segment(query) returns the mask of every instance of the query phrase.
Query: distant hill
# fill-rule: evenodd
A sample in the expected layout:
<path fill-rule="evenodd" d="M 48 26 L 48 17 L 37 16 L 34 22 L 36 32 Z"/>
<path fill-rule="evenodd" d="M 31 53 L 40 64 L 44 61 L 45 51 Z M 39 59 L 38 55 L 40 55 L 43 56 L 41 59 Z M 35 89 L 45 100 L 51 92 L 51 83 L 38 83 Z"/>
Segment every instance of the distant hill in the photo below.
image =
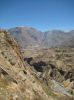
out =
<path fill-rule="evenodd" d="M 17 39 L 17 40 L 21 45 L 22 48 L 31 47 L 50 47 L 63 46 L 67 46 L 74 47 L 74 42 L 73 44 L 74 40 L 74 30 L 67 32 L 66 32 L 59 30 L 54 30 L 45 32 L 41 32 L 41 31 L 34 29 L 36 28 L 28 27 L 17 27 L 15 28 L 9 29 L 9 31 L 13 37 Z"/>
<path fill-rule="evenodd" d="M 46 42 L 48 46 L 49 47 L 53 46 L 51 47 L 59 46 L 69 46 L 74 47 L 74 43 L 73 45 L 74 39 L 74 31 L 66 32 L 58 30 L 54 30 L 52 31 L 48 31 L 44 33 L 47 35 L 46 38 L 44 36 L 45 40 L 46 41 L 48 42 Z"/>
<path fill-rule="evenodd" d="M 43 37 L 43 33 L 33 28 L 29 27 L 15 27 L 17 28 L 13 28 L 9 30 L 9 31 L 13 37 L 17 39 L 17 40 L 21 45 L 23 48 L 28 47 L 34 46 L 32 47 L 41 45 L 41 42 Z"/>

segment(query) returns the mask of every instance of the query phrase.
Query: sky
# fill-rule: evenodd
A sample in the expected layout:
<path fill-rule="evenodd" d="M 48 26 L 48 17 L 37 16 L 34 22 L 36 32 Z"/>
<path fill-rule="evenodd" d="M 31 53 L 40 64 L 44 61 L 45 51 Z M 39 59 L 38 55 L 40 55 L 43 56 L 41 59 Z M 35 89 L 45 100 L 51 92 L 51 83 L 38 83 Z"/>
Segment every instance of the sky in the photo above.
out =
<path fill-rule="evenodd" d="M 74 0 L 0 0 L 0 28 L 4 28 L 7 29 L 20 26 L 26 26 L 33 27 L 42 31 L 57 29 L 68 31 L 69 30 L 73 30 L 74 28 Z"/>

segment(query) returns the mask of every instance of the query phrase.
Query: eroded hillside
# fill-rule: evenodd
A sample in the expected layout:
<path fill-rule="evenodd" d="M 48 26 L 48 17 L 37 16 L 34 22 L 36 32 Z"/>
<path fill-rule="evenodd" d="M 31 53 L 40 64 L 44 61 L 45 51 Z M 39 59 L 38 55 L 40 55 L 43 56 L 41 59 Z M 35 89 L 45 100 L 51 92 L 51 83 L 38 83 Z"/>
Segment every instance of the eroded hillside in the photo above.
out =
<path fill-rule="evenodd" d="M 59 84 L 56 80 L 57 79 L 55 75 L 55 77 L 56 79 L 47 76 L 51 75 L 50 74 L 50 70 L 48 69 L 52 69 L 51 68 L 49 63 L 49 67 L 47 64 L 48 54 L 53 57 L 55 57 L 55 56 L 52 49 L 51 52 L 52 53 L 47 53 L 44 51 L 39 51 L 43 54 L 41 56 L 38 51 L 36 56 L 36 52 L 35 54 L 35 56 L 33 51 L 32 55 L 29 50 L 29 55 L 30 59 L 26 59 L 28 58 L 27 52 L 25 50 L 24 54 L 23 53 L 20 52 L 20 48 L 15 40 L 11 37 L 9 33 L 4 30 L 0 30 L 0 100 L 62 100 L 63 97 L 63 100 L 73 100 L 73 90 L 70 91 L 71 87 L 70 89 L 67 89 Z M 46 61 L 40 59 L 44 59 L 44 57 Z M 32 58 L 32 57 L 34 54 L 34 58 Z M 54 68 L 57 70 L 58 70 L 58 68 Z M 46 53 L 44 55 L 44 52 Z M 22 53 L 24 55 L 22 56 Z M 33 66 L 35 67 L 32 67 Z M 59 91 L 56 91 L 57 90 Z"/>
<path fill-rule="evenodd" d="M 0 82 L 0 100 L 36 100 L 34 99 L 39 100 L 40 97 L 41 99 L 42 100 L 48 100 L 48 97 L 44 91 L 41 86 L 38 82 L 34 76 L 35 75 L 31 75 L 32 72 L 31 71 L 27 64 L 24 64 L 23 61 L 20 51 L 19 47 L 15 40 L 12 38 L 11 37 L 8 32 L 1 30 L 0 31 L 0 75 L 1 73 Z M 26 68 L 27 67 L 29 68 Z"/>
<path fill-rule="evenodd" d="M 41 32 L 41 31 L 34 29 L 36 28 L 28 27 L 17 27 L 9 29 L 9 31 L 13 37 L 17 39 L 17 40 L 23 49 L 24 48 L 34 48 L 38 47 L 36 48 L 40 47 L 38 48 L 43 47 L 48 47 L 46 48 L 53 47 L 60 47 L 58 46 L 62 47 L 60 46 L 65 47 L 63 46 L 70 47 L 74 47 L 74 43 L 73 45 L 74 39 L 74 30 L 68 31 L 70 32 L 65 32 L 61 30 L 53 30 L 51 31 L 49 30 L 45 32 Z"/>
<path fill-rule="evenodd" d="M 24 57 L 25 57 L 24 60 L 27 61 L 28 65 L 29 63 L 30 65 L 33 69 L 34 71 L 35 69 L 36 74 L 40 80 L 41 80 L 46 83 L 48 87 L 52 89 L 50 90 L 56 90 L 54 91 L 58 94 L 61 93 L 59 94 L 64 94 L 68 96 L 70 95 L 70 94 L 74 96 L 74 48 L 66 47 L 62 47 L 60 48 L 41 49 L 25 49 L 23 53 Z"/>

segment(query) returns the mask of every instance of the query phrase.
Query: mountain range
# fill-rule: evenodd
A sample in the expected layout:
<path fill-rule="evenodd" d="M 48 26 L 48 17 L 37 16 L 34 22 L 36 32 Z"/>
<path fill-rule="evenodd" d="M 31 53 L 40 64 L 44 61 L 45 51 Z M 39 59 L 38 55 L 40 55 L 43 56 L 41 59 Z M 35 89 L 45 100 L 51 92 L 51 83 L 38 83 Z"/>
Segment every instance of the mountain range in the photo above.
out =
<path fill-rule="evenodd" d="M 18 41 L 22 48 L 24 48 L 31 47 L 29 48 L 36 47 L 49 47 L 47 48 L 52 47 L 65 46 L 74 47 L 74 43 L 73 45 L 74 39 L 74 30 L 68 31 L 70 32 L 66 32 L 59 30 L 54 30 L 50 31 L 42 32 L 34 28 L 30 27 L 14 27 L 16 28 L 12 28 L 8 30 L 14 38 Z"/>

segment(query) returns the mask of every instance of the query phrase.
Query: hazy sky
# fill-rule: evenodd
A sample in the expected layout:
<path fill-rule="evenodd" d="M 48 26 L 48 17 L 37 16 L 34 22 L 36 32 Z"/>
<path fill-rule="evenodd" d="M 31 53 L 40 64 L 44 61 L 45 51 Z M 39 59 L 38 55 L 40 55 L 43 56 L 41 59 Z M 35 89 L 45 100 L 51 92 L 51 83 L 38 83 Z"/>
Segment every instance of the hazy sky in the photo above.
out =
<path fill-rule="evenodd" d="M 47 30 L 58 29 L 65 30 L 69 30 L 74 29 L 74 0 L 0 0 L 0 27 L 3 28 L 10 28 L 18 26 L 29 26 L 34 27 L 38 29 L 43 31 Z"/>

